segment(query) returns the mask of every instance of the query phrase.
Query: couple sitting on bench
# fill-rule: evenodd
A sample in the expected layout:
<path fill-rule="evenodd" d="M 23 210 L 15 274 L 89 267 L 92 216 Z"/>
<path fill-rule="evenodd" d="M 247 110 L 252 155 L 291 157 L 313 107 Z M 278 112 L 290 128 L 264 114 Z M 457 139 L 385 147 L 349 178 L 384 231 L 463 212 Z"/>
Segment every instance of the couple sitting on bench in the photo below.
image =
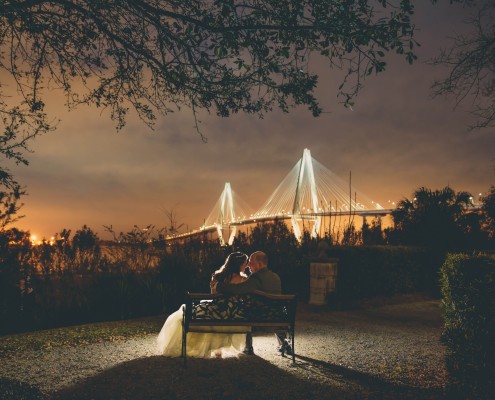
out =
<path fill-rule="evenodd" d="M 268 260 L 265 253 L 257 251 L 249 257 L 245 254 L 238 252 L 233 253 L 228 256 L 224 265 L 213 274 L 210 284 L 211 292 L 229 295 L 241 295 L 253 293 L 257 291 L 277 295 L 281 294 L 281 281 L 277 274 L 268 269 Z M 246 341 L 246 334 L 240 333 L 222 333 L 222 328 L 226 328 L 224 332 L 229 332 L 229 327 L 218 326 L 215 330 L 215 334 L 196 332 L 190 332 L 187 341 L 187 356 L 207 358 L 235 355 L 243 351 L 248 354 L 253 354 L 250 332 Z M 182 335 L 184 314 L 183 306 L 168 317 L 157 338 L 159 353 L 171 357 L 180 357 L 182 348 Z M 291 354 L 292 350 L 284 332 L 280 331 L 275 333 L 279 344 L 278 350 L 283 354 Z M 209 313 L 215 313 L 215 303 L 210 303 L 207 308 Z M 246 265 L 252 273 L 247 278 L 244 272 Z M 233 300 L 226 299 L 230 302 L 229 307 L 235 309 L 236 305 Z M 247 328 L 246 333 L 251 331 Z"/>

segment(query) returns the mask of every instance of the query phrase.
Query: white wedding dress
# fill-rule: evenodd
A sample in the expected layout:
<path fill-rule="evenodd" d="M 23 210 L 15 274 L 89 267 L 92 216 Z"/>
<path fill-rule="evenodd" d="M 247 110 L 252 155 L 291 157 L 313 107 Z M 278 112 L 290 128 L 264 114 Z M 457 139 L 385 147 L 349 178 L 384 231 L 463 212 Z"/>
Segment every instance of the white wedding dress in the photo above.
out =
<path fill-rule="evenodd" d="M 194 357 L 204 358 L 217 357 L 223 357 L 236 356 L 245 349 L 246 333 L 229 334 L 225 333 L 216 333 L 225 330 L 230 330 L 233 328 L 227 327 L 214 327 L 215 333 L 207 333 L 189 332 L 187 335 L 187 357 Z M 182 305 L 179 309 L 170 315 L 165 322 L 157 338 L 158 353 L 170 357 L 180 357 L 182 350 L 182 328 L 183 312 Z M 249 327 L 244 330 L 249 331 Z"/>

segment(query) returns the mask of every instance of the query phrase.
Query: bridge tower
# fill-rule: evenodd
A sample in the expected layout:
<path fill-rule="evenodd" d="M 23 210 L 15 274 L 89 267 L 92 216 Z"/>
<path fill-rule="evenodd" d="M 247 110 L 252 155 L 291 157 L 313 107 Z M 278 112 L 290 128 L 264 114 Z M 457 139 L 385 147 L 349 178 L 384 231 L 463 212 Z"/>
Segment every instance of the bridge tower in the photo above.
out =
<path fill-rule="evenodd" d="M 213 209 L 200 230 L 216 230 L 219 239 L 222 245 L 228 244 L 231 245 L 235 237 L 237 230 L 236 225 L 234 223 L 246 218 L 246 206 L 240 204 L 240 199 L 236 198 L 229 182 L 226 182 L 223 190 Z M 224 232 L 229 231 L 227 243 L 224 238 Z"/>
<path fill-rule="evenodd" d="M 309 149 L 304 149 L 302 158 L 300 162 L 295 195 L 292 210 L 292 215 L 291 220 L 295 236 L 299 240 L 303 237 L 299 225 L 299 221 L 307 220 L 311 220 L 314 222 L 311 232 L 311 237 L 317 237 L 321 224 L 322 215 L 307 216 L 312 213 L 317 214 L 319 201 L 311 154 Z M 304 192 L 309 202 L 305 202 L 309 207 L 303 207 L 301 200 Z"/>
<path fill-rule="evenodd" d="M 220 197 L 220 209 L 219 218 L 216 224 L 215 223 L 219 239 L 222 245 L 225 245 L 223 234 L 224 229 L 230 229 L 230 234 L 227 242 L 230 246 L 232 244 L 235 237 L 236 231 L 236 226 L 231 226 L 230 223 L 235 221 L 236 219 L 235 211 L 234 206 L 233 195 L 230 183 L 226 182 L 222 193 Z"/>

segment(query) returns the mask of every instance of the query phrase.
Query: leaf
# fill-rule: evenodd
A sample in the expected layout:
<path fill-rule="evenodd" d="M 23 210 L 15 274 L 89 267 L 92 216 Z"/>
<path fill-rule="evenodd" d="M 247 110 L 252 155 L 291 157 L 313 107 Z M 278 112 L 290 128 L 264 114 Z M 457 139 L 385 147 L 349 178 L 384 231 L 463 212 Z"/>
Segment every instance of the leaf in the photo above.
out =
<path fill-rule="evenodd" d="M 219 58 L 225 57 L 227 54 L 227 49 L 225 47 L 221 46 L 217 46 L 216 48 L 215 46 L 214 52 L 215 56 L 217 56 Z"/>

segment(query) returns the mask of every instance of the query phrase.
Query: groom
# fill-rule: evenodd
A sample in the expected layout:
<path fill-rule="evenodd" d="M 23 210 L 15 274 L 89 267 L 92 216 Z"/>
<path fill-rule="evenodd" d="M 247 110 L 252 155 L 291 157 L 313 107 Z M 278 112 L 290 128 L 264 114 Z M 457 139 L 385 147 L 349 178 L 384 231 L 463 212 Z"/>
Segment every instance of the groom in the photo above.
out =
<path fill-rule="evenodd" d="M 238 295 L 251 293 L 257 290 L 272 294 L 281 294 L 281 281 L 279 276 L 275 273 L 268 269 L 268 257 L 264 252 L 256 251 L 249 258 L 247 266 L 252 273 L 246 281 L 238 284 L 218 283 L 216 289 L 218 292 L 227 294 Z M 282 350 L 289 355 L 292 354 L 292 350 L 285 336 L 285 332 L 277 332 L 276 336 L 279 343 L 278 351 L 282 352 Z M 252 336 L 248 334 L 246 342 L 246 348 L 245 352 L 249 354 L 253 354 L 252 343 Z"/>

